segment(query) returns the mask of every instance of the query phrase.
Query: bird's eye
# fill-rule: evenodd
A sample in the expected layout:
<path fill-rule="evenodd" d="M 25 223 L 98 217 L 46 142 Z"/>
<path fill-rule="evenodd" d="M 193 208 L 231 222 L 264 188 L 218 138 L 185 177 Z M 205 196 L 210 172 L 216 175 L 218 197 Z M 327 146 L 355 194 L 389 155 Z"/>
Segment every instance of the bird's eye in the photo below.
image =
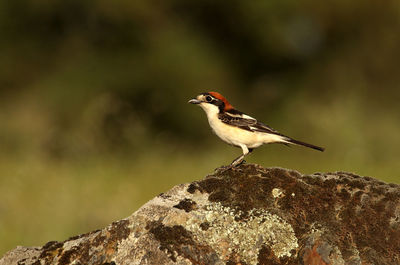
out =
<path fill-rule="evenodd" d="M 208 102 L 212 101 L 212 97 L 210 96 L 206 96 L 206 98 L 205 98 L 207 102 Z"/>

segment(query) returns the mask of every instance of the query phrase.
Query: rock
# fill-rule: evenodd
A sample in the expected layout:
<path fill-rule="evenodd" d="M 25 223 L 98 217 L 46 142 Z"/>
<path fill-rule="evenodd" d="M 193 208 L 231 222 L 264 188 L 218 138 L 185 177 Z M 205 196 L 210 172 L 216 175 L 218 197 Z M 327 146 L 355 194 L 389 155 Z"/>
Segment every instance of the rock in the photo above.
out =
<path fill-rule="evenodd" d="M 233 169 L 213 174 L 200 181 L 176 186 L 169 191 L 161 194 L 144 205 L 128 218 L 115 222 L 103 229 L 74 237 L 62 242 L 50 242 L 39 248 L 18 247 L 7 253 L 0 261 L 0 265 L 9 264 L 190 264 L 306 264 L 314 265 L 337 264 L 400 264 L 400 185 L 387 184 L 374 179 L 343 172 L 302 175 L 295 171 L 278 168 L 266 168 L 251 164 L 245 164 Z"/>

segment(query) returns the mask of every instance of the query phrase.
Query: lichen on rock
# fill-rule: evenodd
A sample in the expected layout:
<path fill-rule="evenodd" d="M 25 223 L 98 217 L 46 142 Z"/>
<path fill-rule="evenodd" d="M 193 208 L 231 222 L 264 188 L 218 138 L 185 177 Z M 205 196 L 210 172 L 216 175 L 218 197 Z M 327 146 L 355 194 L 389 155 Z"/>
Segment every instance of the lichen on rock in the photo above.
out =
<path fill-rule="evenodd" d="M 184 227 L 193 233 L 198 241 L 211 247 L 216 250 L 222 260 L 229 260 L 229 257 L 235 253 L 239 255 L 246 264 L 256 264 L 259 251 L 263 245 L 268 245 L 273 251 L 278 258 L 286 256 L 290 257 L 292 255 L 291 251 L 295 251 L 298 246 L 297 239 L 291 226 L 278 216 L 265 211 L 261 211 L 257 209 L 251 210 L 245 219 L 240 218 L 243 212 L 222 206 L 220 203 L 211 203 L 204 208 L 192 212 L 192 216 L 187 221 Z M 203 223 L 207 223 L 207 229 L 203 229 Z"/>

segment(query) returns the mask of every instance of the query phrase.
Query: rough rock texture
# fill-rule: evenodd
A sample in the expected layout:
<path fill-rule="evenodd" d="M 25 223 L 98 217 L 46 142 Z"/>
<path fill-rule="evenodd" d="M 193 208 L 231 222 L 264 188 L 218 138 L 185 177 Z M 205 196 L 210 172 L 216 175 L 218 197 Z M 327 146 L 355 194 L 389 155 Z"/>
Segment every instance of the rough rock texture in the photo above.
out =
<path fill-rule="evenodd" d="M 179 185 L 151 200 L 128 218 L 111 224 L 105 229 L 74 237 L 62 242 L 50 242 L 42 247 L 34 248 L 19 247 L 7 253 L 0 261 L 0 265 L 7 264 L 192 264 L 306 264 L 314 265 L 339 264 L 375 264 L 400 264 L 400 185 L 386 184 L 374 179 L 343 172 L 303 175 L 295 171 L 278 168 L 263 168 L 257 165 L 246 164 L 231 170 L 210 175 L 203 180 L 188 184 Z"/>

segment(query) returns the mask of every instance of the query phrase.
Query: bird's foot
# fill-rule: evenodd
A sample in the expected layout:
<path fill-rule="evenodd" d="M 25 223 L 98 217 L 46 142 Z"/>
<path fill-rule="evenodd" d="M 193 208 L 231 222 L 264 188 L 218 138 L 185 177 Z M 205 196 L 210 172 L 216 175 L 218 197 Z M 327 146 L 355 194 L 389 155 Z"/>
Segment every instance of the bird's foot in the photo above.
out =
<path fill-rule="evenodd" d="M 218 173 L 222 173 L 229 170 L 237 167 L 247 162 L 243 159 L 237 159 L 235 160 L 230 164 L 226 166 L 222 166 L 216 169 L 215 172 Z"/>
<path fill-rule="evenodd" d="M 229 164 L 228 166 L 222 166 L 218 168 L 215 169 L 215 173 L 218 174 L 223 173 L 231 169 L 232 168 Z"/>

